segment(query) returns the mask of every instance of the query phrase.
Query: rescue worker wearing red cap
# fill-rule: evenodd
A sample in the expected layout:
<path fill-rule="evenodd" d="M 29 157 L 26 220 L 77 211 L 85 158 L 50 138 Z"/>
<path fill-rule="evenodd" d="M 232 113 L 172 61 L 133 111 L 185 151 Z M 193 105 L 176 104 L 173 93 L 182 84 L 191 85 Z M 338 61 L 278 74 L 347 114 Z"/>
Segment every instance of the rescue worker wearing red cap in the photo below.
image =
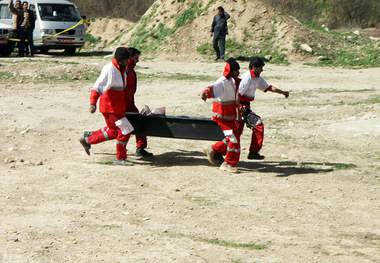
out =
<path fill-rule="evenodd" d="M 238 109 L 238 101 L 237 90 L 239 85 L 240 79 L 238 78 L 240 73 L 240 66 L 234 58 L 229 58 L 226 62 L 225 70 L 222 77 L 208 87 L 203 91 L 201 97 L 205 102 L 207 99 L 214 98 L 213 105 L 213 119 L 222 129 L 226 137 L 221 141 L 211 146 L 204 148 L 204 151 L 207 156 L 210 163 L 216 165 L 215 154 L 220 154 L 225 155 L 225 159 L 220 168 L 220 170 L 235 173 L 239 172 L 236 166 L 240 157 L 240 138 L 238 128 L 236 122 L 236 118 L 240 116 Z"/>
<path fill-rule="evenodd" d="M 118 165 L 133 165 L 133 163 L 127 161 L 127 153 L 126 146 L 130 137 L 133 128 L 125 116 L 126 103 L 124 98 L 127 84 L 127 79 L 128 63 L 130 56 L 129 51 L 124 47 L 120 47 L 116 49 L 112 62 L 104 66 L 99 77 L 91 90 L 90 105 L 90 113 L 95 113 L 96 109 L 96 105 L 99 98 L 99 111 L 102 113 L 106 123 L 106 128 L 92 132 L 85 132 L 83 137 L 79 139 L 79 140 L 87 154 L 90 155 L 91 145 L 100 143 L 109 140 L 116 139 L 116 158 L 113 164 Z"/>

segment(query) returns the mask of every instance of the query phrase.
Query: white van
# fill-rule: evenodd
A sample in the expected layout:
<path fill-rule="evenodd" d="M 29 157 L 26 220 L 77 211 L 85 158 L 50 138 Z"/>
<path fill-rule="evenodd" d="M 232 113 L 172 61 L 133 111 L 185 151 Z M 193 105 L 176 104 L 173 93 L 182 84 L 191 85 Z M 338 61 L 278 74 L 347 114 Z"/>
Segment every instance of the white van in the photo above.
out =
<path fill-rule="evenodd" d="M 11 28 L 12 28 L 10 25 L 6 24 L 0 22 L 0 56 L 8 56 L 13 52 L 15 44 L 16 43 L 8 40 L 10 36 Z"/>
<path fill-rule="evenodd" d="M 35 14 L 36 19 L 35 24 L 35 28 L 33 34 L 33 39 L 38 39 L 34 43 L 35 47 L 43 53 L 47 53 L 51 49 L 64 49 L 66 53 L 73 54 L 76 52 L 76 48 L 82 47 L 85 43 L 85 26 L 83 23 L 68 31 L 57 36 L 53 36 L 54 35 L 72 27 L 78 24 L 82 19 L 75 5 L 65 0 L 29 0 L 29 7 Z M 12 15 L 8 8 L 9 0 L 0 0 L 0 23 L 11 25 L 13 24 Z M 42 40 L 38 40 L 51 36 L 54 37 Z"/>

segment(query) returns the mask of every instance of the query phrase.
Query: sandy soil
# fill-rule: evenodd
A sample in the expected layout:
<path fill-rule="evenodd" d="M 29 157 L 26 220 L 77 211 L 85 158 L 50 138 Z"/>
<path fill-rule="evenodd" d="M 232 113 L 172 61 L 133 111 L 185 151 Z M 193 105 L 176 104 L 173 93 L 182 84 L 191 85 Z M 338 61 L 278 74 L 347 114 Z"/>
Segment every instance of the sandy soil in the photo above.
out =
<path fill-rule="evenodd" d="M 87 156 L 77 140 L 85 130 L 93 130 L 105 126 L 100 113 L 88 114 L 89 92 L 100 70 L 110 60 L 93 54 L 76 57 L 38 56 L 32 59 L 0 58 L 0 161 L 0 262 L 380 262 L 380 103 L 380 69 L 367 69 L 355 70 L 311 67 L 298 64 L 287 66 L 267 65 L 263 76 L 272 84 L 292 93 L 288 100 L 277 94 L 258 93 L 254 109 L 263 119 L 266 126 L 266 138 L 262 152 L 267 158 L 262 161 L 251 161 L 247 159 L 250 136 L 247 128 L 242 138 L 241 173 L 236 175 L 220 172 L 217 166 L 209 165 L 201 149 L 212 142 L 149 137 L 149 150 L 156 154 L 150 161 L 134 158 L 135 144 L 133 137 L 128 146 L 133 167 L 120 167 L 108 165 L 114 159 L 115 143 L 111 142 L 93 146 L 91 158 Z M 201 90 L 222 74 L 224 63 L 188 63 L 157 61 L 141 61 L 137 70 L 140 74 L 139 87 L 136 99 L 138 108 L 147 103 L 151 108 L 166 106 L 169 115 L 211 116 L 212 102 L 203 103 L 199 95 Z M 242 63 L 243 73 L 248 63 Z"/>
<path fill-rule="evenodd" d="M 133 24 L 133 22 L 124 19 L 116 18 L 111 19 L 107 18 L 101 18 L 103 19 L 98 19 L 94 21 L 91 21 L 89 26 L 87 27 L 88 31 L 86 32 L 97 38 L 101 38 L 99 43 L 96 46 L 103 48 L 105 46 L 106 46 L 109 41 L 114 39 L 116 35 L 122 34 L 123 31 L 127 28 L 131 27 Z M 92 44 L 91 46 L 93 49 L 96 45 Z"/>

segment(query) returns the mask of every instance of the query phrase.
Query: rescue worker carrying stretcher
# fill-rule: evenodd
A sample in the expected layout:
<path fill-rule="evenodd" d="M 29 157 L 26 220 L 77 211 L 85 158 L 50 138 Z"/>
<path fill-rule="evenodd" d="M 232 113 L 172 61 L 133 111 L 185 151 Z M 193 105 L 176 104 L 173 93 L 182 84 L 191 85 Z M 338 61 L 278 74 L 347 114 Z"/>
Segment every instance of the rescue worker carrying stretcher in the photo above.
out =
<path fill-rule="evenodd" d="M 130 58 L 128 63 L 129 73 L 127 77 L 127 86 L 125 94 L 126 106 L 126 112 L 131 112 L 140 113 L 135 104 L 134 96 L 136 92 L 137 88 L 137 75 L 134 68 L 139 61 L 139 56 L 140 58 L 141 53 L 138 49 L 131 47 L 127 48 L 130 54 Z M 135 157 L 151 157 L 154 155 L 146 150 L 147 144 L 147 137 L 140 135 L 135 135 L 136 141 L 136 152 Z"/>
<path fill-rule="evenodd" d="M 239 172 L 236 166 L 240 157 L 240 138 L 236 120 L 237 116 L 241 116 L 238 110 L 238 100 L 237 91 L 240 79 L 238 78 L 240 73 L 239 71 L 240 67 L 234 58 L 229 58 L 226 62 L 225 70 L 222 77 L 205 89 L 202 93 L 201 98 L 205 101 L 209 98 L 214 98 L 213 105 L 213 118 L 223 131 L 226 137 L 221 141 L 211 146 L 204 148 L 204 152 L 207 156 L 210 163 L 216 165 L 215 154 L 220 154 L 225 155 L 225 159 L 219 170 L 235 173 Z"/>
<path fill-rule="evenodd" d="M 103 114 L 107 127 L 93 132 L 85 132 L 83 137 L 79 139 L 79 140 L 87 154 L 90 155 L 91 145 L 100 143 L 109 140 L 116 139 L 116 158 L 113 164 L 118 165 L 133 165 L 133 163 L 127 161 L 127 153 L 126 146 L 130 137 L 133 128 L 125 116 L 126 106 L 125 96 L 127 84 L 128 64 L 130 56 L 129 51 L 124 47 L 118 47 L 115 52 L 114 58 L 111 63 L 104 66 L 99 77 L 91 90 L 90 105 L 90 113 L 95 113 L 97 101 L 100 97 L 99 107 L 99 111 Z"/>
<path fill-rule="evenodd" d="M 251 112 L 250 102 L 254 100 L 256 90 L 258 89 L 264 92 L 270 91 L 276 93 L 283 94 L 287 99 L 289 96 L 289 92 L 281 90 L 268 84 L 260 75 L 263 72 L 264 62 L 261 58 L 254 57 L 250 62 L 248 71 L 242 75 L 238 90 L 240 103 L 240 111 L 244 120 L 248 127 L 252 129 L 251 145 L 249 151 L 248 159 L 264 159 L 265 157 L 259 154 L 263 144 L 264 132 L 264 126 L 261 120 L 261 118 L 252 111 Z M 243 133 L 244 126 L 244 122 L 241 122 L 238 124 L 239 136 Z"/>

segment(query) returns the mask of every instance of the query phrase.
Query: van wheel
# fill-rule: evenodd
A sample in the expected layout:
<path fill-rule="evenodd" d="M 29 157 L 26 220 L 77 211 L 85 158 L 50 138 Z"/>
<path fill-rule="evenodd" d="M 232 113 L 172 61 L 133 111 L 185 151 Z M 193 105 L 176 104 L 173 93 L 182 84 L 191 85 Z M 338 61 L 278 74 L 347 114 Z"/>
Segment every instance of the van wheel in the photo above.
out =
<path fill-rule="evenodd" d="M 48 54 L 49 50 L 48 48 L 41 48 L 40 51 L 41 54 Z"/>
<path fill-rule="evenodd" d="M 9 46 L 7 47 L 2 49 L 0 52 L 1 55 L 6 57 L 10 55 L 10 53 L 11 55 L 14 49 L 13 46 Z"/>
<path fill-rule="evenodd" d="M 65 50 L 65 54 L 66 53 L 69 55 L 74 55 L 76 52 L 76 48 L 66 48 Z"/>
<path fill-rule="evenodd" d="M 0 52 L 1 56 L 6 56 L 6 57 L 10 55 L 14 52 L 15 42 L 9 42 L 4 48 L 0 49 Z"/>

